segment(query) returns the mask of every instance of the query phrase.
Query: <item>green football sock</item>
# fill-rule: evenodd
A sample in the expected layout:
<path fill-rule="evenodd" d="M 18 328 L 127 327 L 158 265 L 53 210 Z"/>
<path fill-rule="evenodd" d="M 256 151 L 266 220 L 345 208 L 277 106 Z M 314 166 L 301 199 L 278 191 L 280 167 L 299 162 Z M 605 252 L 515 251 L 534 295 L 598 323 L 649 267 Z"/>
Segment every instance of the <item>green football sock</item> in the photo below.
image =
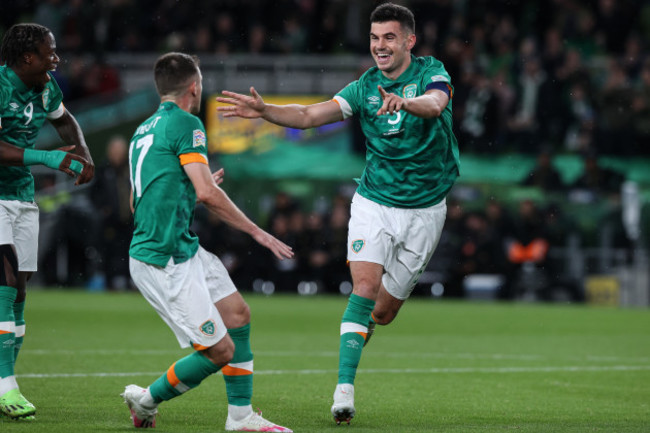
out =
<path fill-rule="evenodd" d="M 354 384 L 357 368 L 359 364 L 371 314 L 375 305 L 375 301 L 352 294 L 349 299 L 348 304 L 341 321 L 340 336 L 339 371 L 338 384 L 344 384 L 342 383 Z"/>
<path fill-rule="evenodd" d="M 200 352 L 195 352 L 190 355 L 177 361 L 159 378 L 149 387 L 152 398 L 157 403 L 171 399 L 194 388 L 200 384 L 205 378 L 218 371 L 221 367 L 216 365 Z"/>
<path fill-rule="evenodd" d="M 15 364 L 18 354 L 22 346 L 25 333 L 25 322 L 24 317 L 25 301 L 19 302 L 13 304 L 13 308 L 15 320 L 15 334 L 14 357 L 14 364 Z"/>
<path fill-rule="evenodd" d="M 15 323 L 13 306 L 17 293 L 17 289 L 7 286 L 0 286 L 0 378 L 6 378 L 14 375 L 14 351 L 15 329 Z"/>
<path fill-rule="evenodd" d="M 240 406 L 247 406 L 251 404 L 253 388 L 253 356 L 250 345 L 250 323 L 240 328 L 229 329 L 228 332 L 232 339 L 235 345 L 235 349 L 233 357 L 229 364 L 223 367 L 222 372 L 226 386 L 227 396 L 229 405 Z"/>

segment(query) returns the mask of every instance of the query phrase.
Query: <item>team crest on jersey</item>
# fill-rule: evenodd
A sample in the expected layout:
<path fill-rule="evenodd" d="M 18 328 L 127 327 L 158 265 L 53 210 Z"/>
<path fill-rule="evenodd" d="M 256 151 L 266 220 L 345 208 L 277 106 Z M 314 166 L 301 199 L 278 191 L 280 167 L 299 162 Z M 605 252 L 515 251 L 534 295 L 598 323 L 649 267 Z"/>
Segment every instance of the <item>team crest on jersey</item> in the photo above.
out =
<path fill-rule="evenodd" d="M 200 326 L 200 328 L 202 333 L 208 336 L 214 336 L 216 331 L 216 326 L 213 320 L 209 320 L 205 322 Z"/>
<path fill-rule="evenodd" d="M 15 102 L 11 102 L 10 104 L 9 102 L 9 107 L 11 111 L 18 111 L 20 105 Z"/>
<path fill-rule="evenodd" d="M 403 94 L 405 98 L 415 98 L 417 93 L 417 84 L 413 83 L 408 85 L 403 88 Z"/>
<path fill-rule="evenodd" d="M 206 145 L 206 139 L 205 134 L 203 131 L 199 130 L 194 130 L 193 133 L 193 147 L 207 146 Z"/>
<path fill-rule="evenodd" d="M 365 244 L 364 240 L 360 239 L 356 240 L 354 240 L 351 245 L 352 250 L 356 253 L 359 253 L 364 246 Z"/>
<path fill-rule="evenodd" d="M 42 98 L 43 106 L 46 110 L 49 100 L 49 96 L 50 90 L 46 88 L 42 94 Z"/>

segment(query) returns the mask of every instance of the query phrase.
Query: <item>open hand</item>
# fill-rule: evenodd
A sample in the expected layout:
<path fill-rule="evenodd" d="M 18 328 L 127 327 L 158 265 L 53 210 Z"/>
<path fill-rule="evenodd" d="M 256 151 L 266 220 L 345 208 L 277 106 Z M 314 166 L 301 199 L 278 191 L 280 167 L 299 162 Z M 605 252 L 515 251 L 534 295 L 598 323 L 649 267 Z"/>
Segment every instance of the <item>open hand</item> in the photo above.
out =
<path fill-rule="evenodd" d="M 250 96 L 224 90 L 222 94 L 228 97 L 217 97 L 216 101 L 226 104 L 230 105 L 217 107 L 217 111 L 223 114 L 224 117 L 238 117 L 250 119 L 257 118 L 262 116 L 266 106 L 262 98 L 252 86 L 250 89 Z"/>
<path fill-rule="evenodd" d="M 256 242 L 269 249 L 277 258 L 281 260 L 286 258 L 288 259 L 293 257 L 294 255 L 292 248 L 268 233 L 261 229 L 252 234 L 252 236 Z"/>

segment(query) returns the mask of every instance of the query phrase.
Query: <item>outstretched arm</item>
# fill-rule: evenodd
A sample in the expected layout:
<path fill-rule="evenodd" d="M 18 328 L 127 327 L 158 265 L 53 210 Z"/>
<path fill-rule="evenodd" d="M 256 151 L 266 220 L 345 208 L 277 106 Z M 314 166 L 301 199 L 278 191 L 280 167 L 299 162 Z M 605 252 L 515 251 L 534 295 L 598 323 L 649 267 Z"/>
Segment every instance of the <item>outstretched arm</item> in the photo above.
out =
<path fill-rule="evenodd" d="M 57 119 L 51 120 L 52 125 L 54 126 L 62 140 L 69 145 L 74 145 L 74 154 L 81 156 L 87 163 L 83 171 L 77 180 L 76 184 L 83 184 L 89 182 L 94 176 L 94 164 L 82 132 L 75 118 L 66 110 L 62 116 Z"/>
<path fill-rule="evenodd" d="M 290 247 L 260 228 L 254 223 L 234 204 L 223 190 L 217 186 L 214 176 L 210 172 L 208 165 L 198 162 L 193 162 L 183 166 L 196 191 L 198 200 L 206 205 L 208 209 L 216 214 L 225 222 L 234 228 L 247 233 L 261 245 L 271 250 L 276 257 L 280 259 L 293 257 L 293 251 Z"/>
<path fill-rule="evenodd" d="M 253 87 L 250 87 L 250 96 L 228 91 L 221 92 L 227 97 L 216 97 L 217 101 L 229 105 L 216 108 L 219 112 L 223 113 L 224 117 L 238 117 L 250 119 L 262 118 L 272 123 L 282 126 L 301 129 L 307 129 L 343 120 L 343 115 L 337 102 L 331 100 L 321 103 L 306 105 L 293 104 L 281 105 L 266 104 Z"/>
<path fill-rule="evenodd" d="M 440 116 L 449 102 L 449 98 L 447 94 L 441 90 L 435 89 L 428 90 L 425 94 L 414 98 L 403 98 L 393 93 L 388 93 L 380 86 L 378 86 L 383 102 L 382 107 L 378 110 L 377 115 L 381 115 L 392 114 L 397 111 L 403 110 L 412 115 L 423 118 L 431 118 Z"/>

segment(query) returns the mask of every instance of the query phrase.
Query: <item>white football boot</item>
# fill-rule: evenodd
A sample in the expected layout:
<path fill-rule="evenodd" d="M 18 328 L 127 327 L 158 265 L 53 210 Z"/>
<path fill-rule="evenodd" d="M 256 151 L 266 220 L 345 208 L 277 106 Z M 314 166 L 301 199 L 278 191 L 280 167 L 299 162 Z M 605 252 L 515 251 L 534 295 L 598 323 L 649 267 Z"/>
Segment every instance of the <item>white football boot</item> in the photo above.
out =
<path fill-rule="evenodd" d="M 242 420 L 236 421 L 228 415 L 225 426 L 225 431 L 237 431 L 260 432 L 269 432 L 294 433 L 291 429 L 272 423 L 261 416 L 261 413 L 252 412 L 251 414 Z"/>
<path fill-rule="evenodd" d="M 350 384 L 338 384 L 333 395 L 334 402 L 331 408 L 331 412 L 334 418 L 335 422 L 339 425 L 343 422 L 350 424 L 351 419 L 355 416 L 354 399 L 354 385 Z"/>
<path fill-rule="evenodd" d="M 147 389 L 134 385 L 127 385 L 125 390 L 121 395 L 130 410 L 133 423 L 136 428 L 151 428 L 155 427 L 155 417 L 157 413 L 156 405 L 152 406 L 144 404 L 143 400 L 146 398 Z"/>

